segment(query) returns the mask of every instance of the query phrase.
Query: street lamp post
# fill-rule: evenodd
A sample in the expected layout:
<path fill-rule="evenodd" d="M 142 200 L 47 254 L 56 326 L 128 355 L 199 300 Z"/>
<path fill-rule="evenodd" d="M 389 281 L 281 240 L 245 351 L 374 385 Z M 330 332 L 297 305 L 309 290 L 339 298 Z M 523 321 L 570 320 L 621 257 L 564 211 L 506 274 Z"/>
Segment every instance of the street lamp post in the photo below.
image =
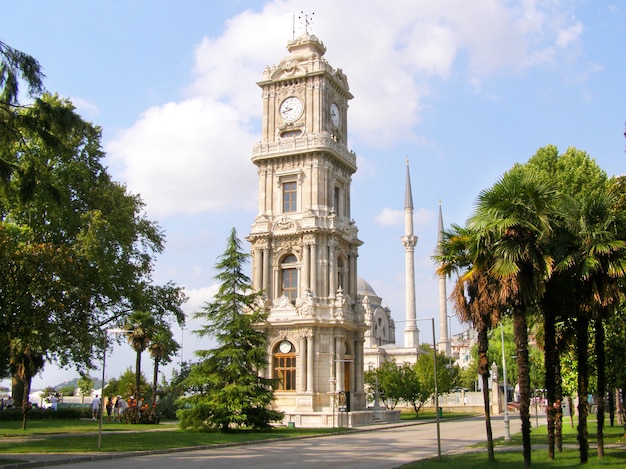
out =
<path fill-rule="evenodd" d="M 506 369 L 506 360 L 504 338 L 504 332 L 502 323 L 500 323 L 501 329 L 502 356 L 503 373 L 504 391 L 504 421 L 505 435 L 504 439 L 507 441 L 511 439 L 510 432 L 510 426 L 508 408 L 508 387 Z"/>
<path fill-rule="evenodd" d="M 436 353 L 435 326 L 435 322 L 434 318 L 430 318 L 432 326 L 433 344 L 433 353 L 434 375 L 435 399 L 436 421 L 437 437 L 438 455 L 438 459 L 441 460 L 441 449 L 440 426 L 439 406 L 438 391 L 437 364 L 436 357 Z"/>
<path fill-rule="evenodd" d="M 105 405 L 104 400 L 105 376 L 106 357 L 108 342 L 108 334 L 111 333 L 117 334 L 124 333 L 130 333 L 134 331 L 124 329 L 116 328 L 105 330 L 104 339 L 103 357 L 102 380 L 102 386 L 100 396 L 99 422 L 99 426 L 97 448 L 101 449 L 104 406 Z"/>
<path fill-rule="evenodd" d="M 433 353 L 434 379 L 435 410 L 436 414 L 436 429 L 437 437 L 438 459 L 441 460 L 441 447 L 440 424 L 439 408 L 438 389 L 437 365 L 436 357 L 437 353 L 435 331 L 435 318 L 423 318 L 421 319 L 415 319 L 416 322 L 421 321 L 431 321 L 432 329 Z M 405 321 L 395 321 L 398 322 L 407 322 Z"/>

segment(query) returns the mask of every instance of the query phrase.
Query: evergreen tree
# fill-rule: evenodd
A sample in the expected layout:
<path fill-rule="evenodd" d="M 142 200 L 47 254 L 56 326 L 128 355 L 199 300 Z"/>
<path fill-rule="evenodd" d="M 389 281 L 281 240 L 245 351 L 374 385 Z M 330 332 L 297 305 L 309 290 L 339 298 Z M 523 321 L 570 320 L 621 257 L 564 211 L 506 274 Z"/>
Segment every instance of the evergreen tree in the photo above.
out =
<path fill-rule="evenodd" d="M 240 242 L 233 227 L 227 242 L 227 247 L 215 266 L 218 273 L 215 277 L 220 286 L 212 301 L 207 303 L 195 317 L 206 321 L 206 325 L 194 333 L 202 337 L 211 336 L 217 343 L 217 348 L 195 352 L 202 359 L 192 366 L 189 375 L 185 381 L 185 386 L 196 393 L 182 399 L 187 408 L 177 411 L 181 427 L 186 429 L 227 431 L 232 428 L 269 429 L 271 421 L 281 421 L 283 414 L 271 409 L 273 398 L 272 380 L 262 377 L 262 370 L 268 366 L 267 341 L 264 333 L 255 327 L 266 320 L 268 314 L 259 307 L 260 292 L 254 292 L 249 278 L 242 270 L 249 256 L 242 252 Z"/>

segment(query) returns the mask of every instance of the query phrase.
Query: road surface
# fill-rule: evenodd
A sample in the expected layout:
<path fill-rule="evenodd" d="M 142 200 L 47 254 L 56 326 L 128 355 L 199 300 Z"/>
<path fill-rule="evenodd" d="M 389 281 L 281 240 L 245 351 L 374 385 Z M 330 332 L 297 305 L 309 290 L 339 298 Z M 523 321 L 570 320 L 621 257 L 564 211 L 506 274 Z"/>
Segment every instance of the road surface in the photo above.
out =
<path fill-rule="evenodd" d="M 88 468 L 93 469 L 114 467 L 118 469 L 148 468 L 153 469 L 194 468 L 228 469 L 266 469 L 287 468 L 310 469 L 390 469 L 416 460 L 437 456 L 436 423 L 399 426 L 321 437 L 274 441 L 245 445 L 190 451 L 77 463 L 70 465 L 72 469 Z M 455 420 L 442 418 L 440 426 L 442 454 L 457 451 L 473 444 L 485 441 L 486 437 L 484 417 Z M 494 439 L 504 434 L 502 417 L 492 419 Z M 511 430 L 515 431 L 517 419 L 511 419 Z"/>

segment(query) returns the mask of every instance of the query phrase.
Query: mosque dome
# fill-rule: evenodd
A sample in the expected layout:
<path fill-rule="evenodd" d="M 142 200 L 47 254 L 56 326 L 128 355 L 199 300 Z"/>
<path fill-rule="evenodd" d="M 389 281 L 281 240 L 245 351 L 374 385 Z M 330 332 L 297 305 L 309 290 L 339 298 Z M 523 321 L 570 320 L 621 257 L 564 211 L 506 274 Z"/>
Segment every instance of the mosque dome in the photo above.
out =
<path fill-rule="evenodd" d="M 377 296 L 377 295 L 372 286 L 366 281 L 362 278 L 358 276 L 357 283 L 357 291 L 359 295 L 361 295 L 366 296 L 364 295 L 373 296 Z"/>
<path fill-rule="evenodd" d="M 381 299 L 370 284 L 362 278 L 358 276 L 357 283 L 357 292 L 358 296 L 363 297 L 368 296 L 372 300 L 378 300 L 378 303 L 380 303 Z"/>

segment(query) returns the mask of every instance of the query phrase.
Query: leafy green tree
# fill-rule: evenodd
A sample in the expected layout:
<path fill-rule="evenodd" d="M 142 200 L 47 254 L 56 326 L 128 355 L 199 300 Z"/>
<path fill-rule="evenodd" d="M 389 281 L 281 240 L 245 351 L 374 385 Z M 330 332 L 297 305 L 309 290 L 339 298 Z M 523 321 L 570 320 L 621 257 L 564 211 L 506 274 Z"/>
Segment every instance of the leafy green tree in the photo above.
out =
<path fill-rule="evenodd" d="M 80 378 L 77 384 L 83 403 L 84 401 L 84 397 L 89 395 L 93 392 L 95 383 L 95 379 L 87 374 L 81 372 Z"/>
<path fill-rule="evenodd" d="M 438 394 L 444 394 L 450 392 L 453 388 L 457 386 L 459 372 L 458 367 L 454 365 L 453 360 L 442 353 L 436 353 L 434 360 L 433 357 L 433 348 L 426 344 L 421 344 L 420 348 L 425 352 L 420 353 L 416 362 L 412 368 L 417 382 L 419 386 L 412 388 L 415 390 L 412 395 L 403 398 L 412 405 L 417 415 L 422 406 L 429 400 L 434 399 L 436 386 Z M 435 387 L 435 380 L 434 363 L 435 359 L 437 363 L 437 382 Z"/>
<path fill-rule="evenodd" d="M 136 392 L 136 375 L 132 368 L 129 368 L 117 378 L 112 378 L 108 380 L 103 392 L 103 395 L 108 396 L 115 396 L 119 395 L 127 399 L 131 396 L 134 396 Z M 144 396 L 148 396 L 150 392 L 150 387 L 145 376 L 140 375 L 140 394 Z"/>
<path fill-rule="evenodd" d="M 176 419 L 176 413 L 180 399 L 187 391 L 194 392 L 194 390 L 189 391 L 183 383 L 189 374 L 190 366 L 187 362 L 182 362 L 180 368 L 172 370 L 172 376 L 169 382 L 162 383 L 159 392 L 159 399 L 157 403 L 157 412 L 163 418 L 172 419 Z"/>
<path fill-rule="evenodd" d="M 25 53 L 15 49 L 0 41 L 0 183 L 5 182 L 16 168 L 4 152 L 13 142 L 20 139 L 19 116 L 16 111 L 19 107 L 18 99 L 20 90 L 20 81 L 27 86 L 27 96 L 32 97 L 37 97 L 44 91 L 43 82 L 44 75 L 41 66 L 35 58 Z"/>
<path fill-rule="evenodd" d="M 61 385 L 58 389 L 59 394 L 62 396 L 74 396 L 75 393 L 77 389 L 75 385 L 71 384 L 67 384 L 65 385 Z"/>
<path fill-rule="evenodd" d="M 392 410 L 396 407 L 398 403 L 403 397 L 403 389 L 406 383 L 402 367 L 393 360 L 388 362 L 383 362 L 379 367 L 372 370 L 368 370 L 365 374 L 365 381 L 373 394 L 378 390 L 379 398 L 388 410 Z"/>
<path fill-rule="evenodd" d="M 261 371 L 268 366 L 267 341 L 264 333 L 257 328 L 267 319 L 267 313 L 259 306 L 260 292 L 252 291 L 251 280 L 243 273 L 243 266 L 250 256 L 242 252 L 236 229 L 232 229 L 225 252 L 221 255 L 215 267 L 218 272 L 215 278 L 220 286 L 212 302 L 207 303 L 201 312 L 196 313 L 195 317 L 206 321 L 206 325 L 196 332 L 201 337 L 212 336 L 218 344 L 215 349 L 196 351 L 201 360 L 192 366 L 190 373 L 185 382 L 187 386 L 198 391 L 182 400 L 191 407 L 177 411 L 181 427 L 201 430 L 216 429 L 227 432 L 232 426 L 270 429 L 270 422 L 282 419 L 283 414 L 270 408 L 273 401 L 273 381 L 262 376 Z"/>
<path fill-rule="evenodd" d="M 22 117 L 14 123 L 30 122 L 20 127 L 20 139 L 4 150 L 3 157 L 14 168 L 0 191 L 0 256 L 2 260 L 3 294 L 0 298 L 0 334 L 8 339 L 0 344 L 0 357 L 9 357 L 16 346 L 8 347 L 17 339 L 30 350 L 39 350 L 45 359 L 63 366 L 75 365 L 80 369 L 90 369 L 92 358 L 104 344 L 103 327 L 123 324 L 126 316 L 133 310 L 172 310 L 175 316 L 181 315 L 182 290 L 172 284 L 153 286 L 149 283 L 154 261 L 163 246 L 163 235 L 158 225 L 145 217 L 140 197 L 128 194 L 125 187 L 111 180 L 101 162 L 100 129 L 84 121 L 75 113 L 72 104 L 55 96 L 44 95 L 31 106 L 16 111 Z M 2 359 L 0 365 L 6 364 L 0 371 L 3 376 L 7 374 L 8 359 Z M 44 128 L 47 135 L 43 136 L 33 122 Z M 50 141 L 63 143 L 51 146 Z"/>
<path fill-rule="evenodd" d="M 40 395 L 44 400 L 47 403 L 51 403 L 51 397 L 58 394 L 58 392 L 55 388 L 51 386 L 47 386 L 42 390 Z"/>

